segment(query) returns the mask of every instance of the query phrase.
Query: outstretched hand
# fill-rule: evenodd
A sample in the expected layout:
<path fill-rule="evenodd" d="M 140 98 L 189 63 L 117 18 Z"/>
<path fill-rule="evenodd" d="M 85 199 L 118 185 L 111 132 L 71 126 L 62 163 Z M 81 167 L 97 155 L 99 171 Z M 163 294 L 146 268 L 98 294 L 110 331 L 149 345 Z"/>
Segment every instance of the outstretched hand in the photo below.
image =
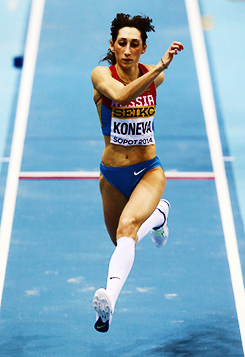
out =
<path fill-rule="evenodd" d="M 180 42 L 174 41 L 164 55 L 161 60 L 162 64 L 167 68 L 173 59 L 174 55 L 177 55 L 178 53 L 178 51 L 180 51 L 184 49 L 183 44 Z"/>

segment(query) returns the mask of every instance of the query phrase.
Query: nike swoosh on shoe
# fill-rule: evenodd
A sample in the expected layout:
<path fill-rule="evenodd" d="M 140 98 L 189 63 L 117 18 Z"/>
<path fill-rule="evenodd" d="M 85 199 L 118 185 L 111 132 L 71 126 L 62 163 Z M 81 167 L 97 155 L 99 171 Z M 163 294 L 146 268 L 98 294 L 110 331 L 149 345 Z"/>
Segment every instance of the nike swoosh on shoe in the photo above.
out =
<path fill-rule="evenodd" d="M 94 328 L 98 331 L 104 333 L 102 332 L 107 332 L 109 329 L 109 320 L 104 323 L 101 318 L 102 317 L 99 317 L 94 326 Z"/>

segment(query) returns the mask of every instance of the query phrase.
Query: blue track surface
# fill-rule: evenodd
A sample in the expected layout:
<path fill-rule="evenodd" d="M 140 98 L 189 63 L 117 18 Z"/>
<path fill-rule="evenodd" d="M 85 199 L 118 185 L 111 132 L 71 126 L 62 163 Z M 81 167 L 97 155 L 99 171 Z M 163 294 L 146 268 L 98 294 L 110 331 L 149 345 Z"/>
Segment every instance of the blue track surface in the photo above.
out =
<path fill-rule="evenodd" d="M 2 306 L 0 313 L 0 356 L 45 357 L 94 356 L 199 356 L 243 356 L 243 354 L 214 180 L 169 181 L 164 196 L 170 200 L 172 207 L 169 218 L 170 238 L 164 249 L 156 249 L 148 236 L 137 246 L 135 263 L 118 301 L 110 330 L 107 334 L 98 334 L 93 328 L 95 317 L 91 302 L 95 290 L 105 285 L 109 260 L 114 248 L 105 229 L 97 180 L 54 180 L 30 181 L 20 180 Z M 185 48 L 167 71 L 165 84 L 159 89 L 155 128 L 158 154 L 166 170 L 189 171 L 212 171 L 210 156 L 184 2 L 175 1 L 167 2 L 156 0 L 154 4 L 144 1 L 135 1 L 125 5 L 118 1 L 91 1 L 86 4 L 78 0 L 57 2 L 46 0 L 42 30 L 21 171 L 55 171 L 98 170 L 103 148 L 103 140 L 92 96 L 90 73 L 108 48 L 110 23 L 117 12 L 145 13 L 154 19 L 156 33 L 149 35 L 148 50 L 142 59 L 143 63 L 156 63 L 173 39 L 183 41 Z M 226 165 L 242 264 L 245 260 L 243 222 L 239 203 L 241 199 L 236 182 L 238 171 L 234 174 L 232 163 Z M 218 116 L 225 155 L 235 155 L 223 116 Z M 9 132 L 9 140 L 4 139 L 5 153 L 9 153 L 11 136 Z M 2 170 L 1 191 L 3 196 L 6 171 Z M 237 7 L 236 3 L 226 1 L 222 5 Z M 206 41 L 213 41 L 211 31 Z M 217 79 L 214 86 L 219 89 L 220 83 Z"/>

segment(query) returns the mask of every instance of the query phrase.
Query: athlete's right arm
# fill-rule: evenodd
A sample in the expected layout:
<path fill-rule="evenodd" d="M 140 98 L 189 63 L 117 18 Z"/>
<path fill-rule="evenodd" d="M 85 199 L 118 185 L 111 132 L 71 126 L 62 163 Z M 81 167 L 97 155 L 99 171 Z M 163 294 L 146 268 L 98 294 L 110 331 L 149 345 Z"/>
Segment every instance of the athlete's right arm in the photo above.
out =
<path fill-rule="evenodd" d="M 114 79 L 109 68 L 99 66 L 95 68 L 92 72 L 91 76 L 93 85 L 95 89 L 105 96 L 123 105 L 127 105 L 128 104 L 142 94 L 163 70 L 162 64 L 158 64 L 158 65 L 148 72 L 125 86 L 120 82 Z"/>

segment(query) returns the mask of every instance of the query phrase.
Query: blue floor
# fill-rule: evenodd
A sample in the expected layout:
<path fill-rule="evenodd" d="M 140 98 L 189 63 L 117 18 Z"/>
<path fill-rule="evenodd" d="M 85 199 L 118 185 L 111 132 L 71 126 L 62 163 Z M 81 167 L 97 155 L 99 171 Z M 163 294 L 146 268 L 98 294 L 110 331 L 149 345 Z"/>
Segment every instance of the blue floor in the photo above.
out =
<path fill-rule="evenodd" d="M 43 357 L 130 356 L 199 356 L 243 356 L 242 348 L 214 180 L 169 180 L 164 197 L 170 200 L 172 207 L 169 218 L 170 237 L 164 249 L 155 249 L 148 235 L 137 247 L 134 266 L 118 300 L 110 331 L 106 334 L 98 334 L 93 327 L 95 316 L 91 303 L 95 290 L 105 285 L 109 260 L 114 248 L 105 229 L 97 180 L 20 180 L 2 305 L 0 312 L 0 356 Z M 156 64 L 173 39 L 181 40 L 186 48 L 175 59 L 166 73 L 166 83 L 159 89 L 155 128 L 158 154 L 166 170 L 189 171 L 212 171 L 210 156 L 184 2 L 171 1 L 165 4 L 158 0 L 153 5 L 145 1 L 123 4 L 119 1 L 92 1 L 86 4 L 77 0 L 57 2 L 46 0 L 44 16 L 22 165 L 22 171 L 74 171 L 81 170 L 98 171 L 103 145 L 99 122 L 92 99 L 91 72 L 108 48 L 110 23 L 117 11 L 135 14 L 142 12 L 152 16 L 157 32 L 149 35 L 148 49 L 141 62 Z M 232 161 L 226 164 L 242 264 L 244 268 L 245 255 L 243 221 L 240 205 L 241 199 Z M 224 153 L 235 156 L 221 110 L 219 120 Z M 5 157 L 9 156 L 11 141 L 11 129 L 4 144 Z M 7 163 L 3 167 L 1 179 L 1 195 L 3 198 Z M 213 35 L 209 31 L 207 42 Z M 215 89 L 221 84 L 217 80 Z"/>
<path fill-rule="evenodd" d="M 194 356 L 242 356 L 241 346 L 221 224 L 219 219 L 217 201 L 215 197 L 215 187 L 213 181 L 189 182 L 172 181 L 168 184 L 167 195 L 174 207 L 169 220 L 171 238 L 163 250 L 156 249 L 149 238 L 144 239 L 137 247 L 135 265 L 118 301 L 110 333 L 101 336 L 93 329 L 94 312 L 90 306 L 95 287 L 105 284 L 106 273 L 109 259 L 113 249 L 104 227 L 97 181 L 41 181 L 26 182 L 22 181 L 20 185 L 3 302 L 0 328 L 2 337 L 6 342 L 0 345 L 0 353 L 6 353 L 22 347 L 22 351 L 12 355 L 21 356 L 65 356 L 69 355 L 82 356 L 95 356 L 99 351 L 102 356 L 137 356 L 143 353 L 147 355 L 161 355 L 158 351 L 167 352 L 166 356 L 179 356 L 168 348 L 188 350 Z M 212 206 L 207 214 L 206 205 Z M 202 197 L 202 204 L 195 198 Z M 188 210 L 183 209 L 188 201 Z"/>

